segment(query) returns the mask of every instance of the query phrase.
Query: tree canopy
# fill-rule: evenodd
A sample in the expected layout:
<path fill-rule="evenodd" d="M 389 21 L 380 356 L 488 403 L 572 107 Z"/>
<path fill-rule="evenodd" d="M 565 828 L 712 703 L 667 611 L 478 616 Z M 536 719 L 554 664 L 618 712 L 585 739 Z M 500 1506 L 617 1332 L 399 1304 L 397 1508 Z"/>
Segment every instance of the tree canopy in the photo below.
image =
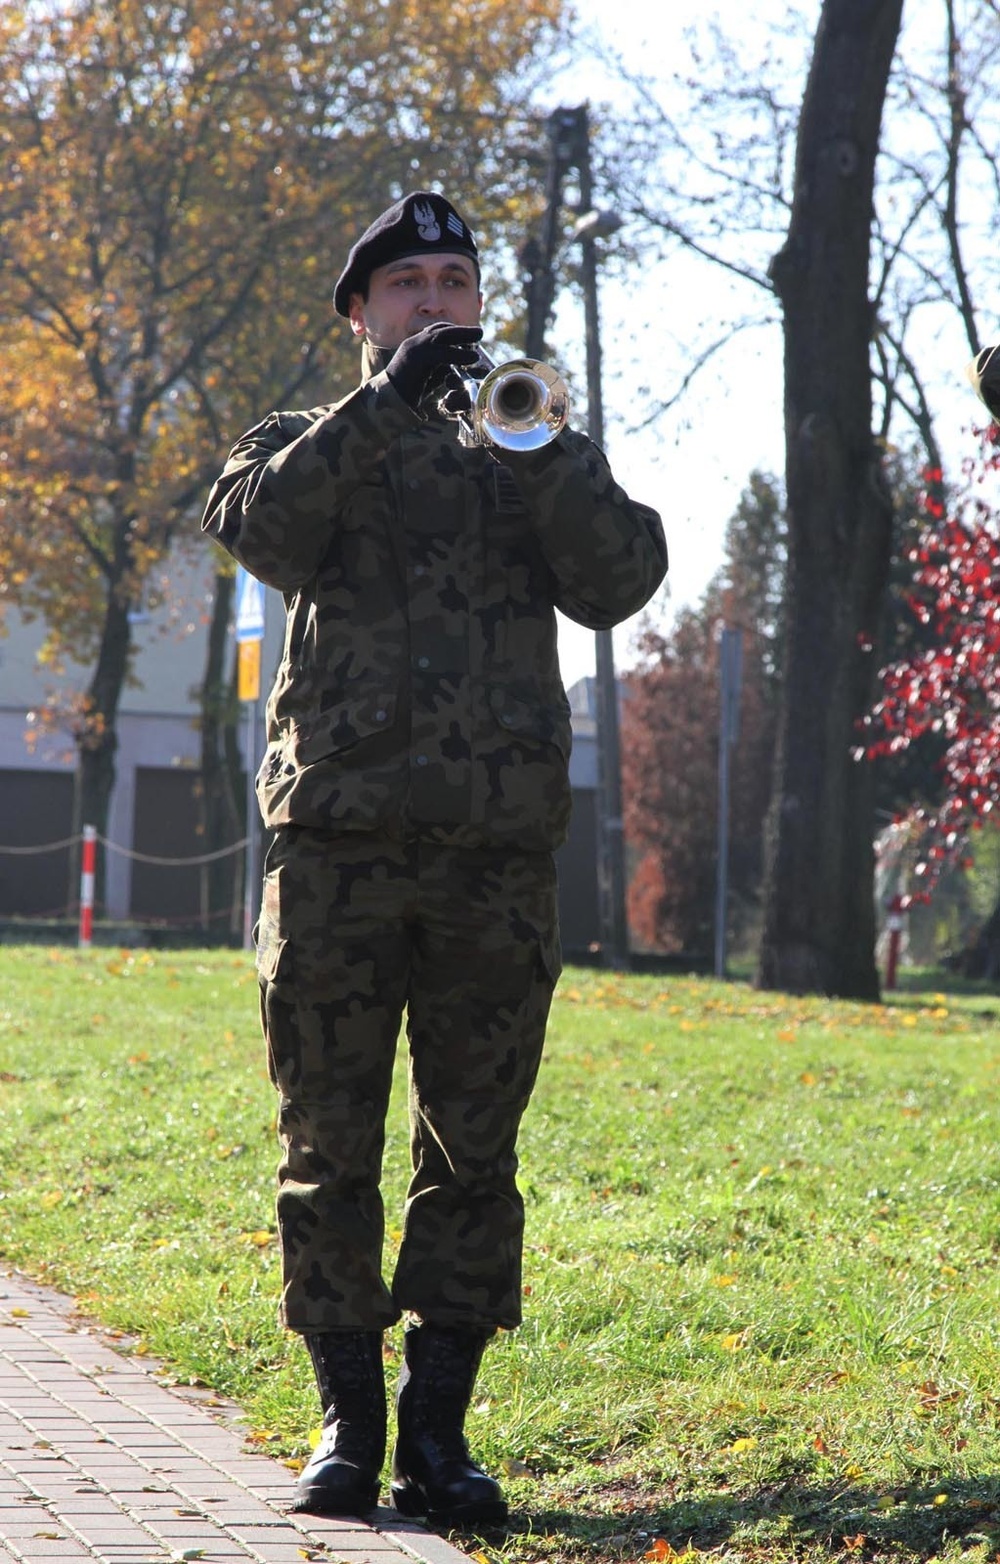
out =
<path fill-rule="evenodd" d="M 967 464 L 964 484 L 945 508 L 936 496 L 936 473 L 928 473 L 928 487 L 923 496 L 925 525 L 909 549 L 915 580 L 908 598 L 917 621 L 930 632 L 922 645 L 882 669 L 880 696 L 864 722 L 867 755 L 874 760 L 906 751 L 926 734 L 938 735 L 944 749 L 938 762 L 943 796 L 933 805 L 919 801 L 905 813 L 916 838 L 914 895 L 927 900 L 945 866 L 962 858 L 972 830 L 994 814 L 1000 802 L 1000 503 L 997 480 L 1000 473 L 1000 429 L 994 425 L 982 433 L 979 457 Z"/>
<path fill-rule="evenodd" d="M 406 188 L 446 183 L 502 259 L 504 234 L 518 238 L 537 201 L 530 172 L 530 93 L 558 38 L 560 0 L 348 0 L 334 7 L 269 0 L 249 8 L 216 0 L 66 0 L 48 7 L 5 7 L 0 13 L 0 458 L 0 599 L 46 620 L 52 657 L 68 644 L 94 671 L 73 720 L 84 761 L 101 759 L 86 806 L 101 825 L 113 774 L 113 728 L 130 652 L 129 610 L 139 601 L 149 572 L 196 509 L 229 444 L 250 422 L 295 396 L 336 396 L 349 374 L 345 334 L 334 330 L 331 287 L 352 239 L 377 211 Z"/>

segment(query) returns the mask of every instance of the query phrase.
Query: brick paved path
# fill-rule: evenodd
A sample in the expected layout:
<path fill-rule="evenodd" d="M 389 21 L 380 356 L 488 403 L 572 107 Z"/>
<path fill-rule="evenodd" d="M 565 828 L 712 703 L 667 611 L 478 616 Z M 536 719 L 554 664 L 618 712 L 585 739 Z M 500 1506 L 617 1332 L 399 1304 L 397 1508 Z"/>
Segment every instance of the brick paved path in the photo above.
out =
<path fill-rule="evenodd" d="M 157 1365 L 116 1352 L 99 1333 L 76 1318 L 72 1302 L 0 1267 L 0 1564 L 42 1564 L 97 1560 L 104 1564 L 162 1564 L 187 1559 L 284 1564 L 333 1560 L 353 1564 L 469 1564 L 467 1555 L 389 1509 L 378 1509 L 370 1526 L 360 1521 L 285 1514 L 294 1478 L 279 1461 L 245 1451 L 234 1407 L 197 1393 L 169 1391 L 152 1377 Z"/>

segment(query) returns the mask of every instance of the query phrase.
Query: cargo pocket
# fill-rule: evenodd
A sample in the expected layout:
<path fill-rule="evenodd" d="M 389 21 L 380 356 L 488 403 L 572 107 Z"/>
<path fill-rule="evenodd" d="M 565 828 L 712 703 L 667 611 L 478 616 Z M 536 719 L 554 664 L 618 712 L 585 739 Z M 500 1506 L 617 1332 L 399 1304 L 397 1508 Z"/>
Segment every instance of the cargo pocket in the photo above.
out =
<path fill-rule="evenodd" d="M 539 955 L 542 966 L 554 989 L 561 975 L 563 967 L 560 931 L 557 922 L 552 929 L 540 937 L 539 946 Z"/>
<path fill-rule="evenodd" d="M 264 876 L 261 912 L 254 933 L 256 952 L 255 962 L 258 979 L 263 983 L 276 981 L 287 941 L 282 935 L 280 913 L 280 870 L 272 870 Z"/>
<path fill-rule="evenodd" d="M 265 874 L 261 912 L 256 931 L 256 969 L 259 986 L 261 1023 L 266 1044 L 268 1072 L 272 1084 L 287 1098 L 294 1080 L 301 1075 L 301 1048 L 297 1018 L 294 985 L 291 981 L 291 946 L 282 931 L 280 913 L 280 869 Z"/>
<path fill-rule="evenodd" d="M 561 686 L 538 684 L 523 681 L 490 687 L 488 696 L 493 715 L 500 729 L 512 738 L 528 745 L 551 745 L 557 749 L 564 762 L 568 761 L 571 748 L 570 707 Z"/>
<path fill-rule="evenodd" d="M 392 730 L 396 720 L 397 702 L 395 694 L 380 688 L 353 694 L 332 709 L 309 719 L 290 724 L 288 744 L 294 763 L 299 769 L 323 762 L 333 757 L 340 757 L 363 741 L 384 735 Z"/>

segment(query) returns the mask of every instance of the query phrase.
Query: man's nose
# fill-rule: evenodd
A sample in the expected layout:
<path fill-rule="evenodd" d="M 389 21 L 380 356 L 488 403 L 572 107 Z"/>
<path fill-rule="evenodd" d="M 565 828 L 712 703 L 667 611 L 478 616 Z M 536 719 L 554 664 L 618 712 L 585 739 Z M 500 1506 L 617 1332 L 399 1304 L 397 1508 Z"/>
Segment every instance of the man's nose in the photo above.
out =
<path fill-rule="evenodd" d="M 445 309 L 445 299 L 443 291 L 435 283 L 428 286 L 420 305 L 420 312 L 426 315 L 441 315 Z"/>

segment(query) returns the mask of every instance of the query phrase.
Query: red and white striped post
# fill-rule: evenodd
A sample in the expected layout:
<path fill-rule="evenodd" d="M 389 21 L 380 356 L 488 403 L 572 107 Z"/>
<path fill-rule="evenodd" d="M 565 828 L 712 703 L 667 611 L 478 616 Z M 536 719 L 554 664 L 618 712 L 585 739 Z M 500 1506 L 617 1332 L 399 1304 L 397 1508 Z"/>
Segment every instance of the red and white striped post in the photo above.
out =
<path fill-rule="evenodd" d="M 903 931 L 905 922 L 903 897 L 896 895 L 887 902 L 887 913 L 886 926 L 889 936 L 884 987 L 888 990 L 895 990 L 897 983 L 897 970 Z"/>
<path fill-rule="evenodd" d="M 92 933 L 95 884 L 97 829 L 93 826 L 84 826 L 82 837 L 79 936 L 79 948 L 90 948 L 92 943 Z"/>

